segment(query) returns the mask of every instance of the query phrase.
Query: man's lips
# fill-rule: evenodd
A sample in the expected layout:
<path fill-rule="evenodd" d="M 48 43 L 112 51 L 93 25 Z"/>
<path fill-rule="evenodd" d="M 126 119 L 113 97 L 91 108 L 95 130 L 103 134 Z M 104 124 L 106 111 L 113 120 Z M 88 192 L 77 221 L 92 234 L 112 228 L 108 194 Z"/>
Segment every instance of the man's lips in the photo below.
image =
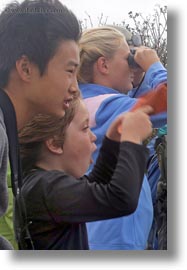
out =
<path fill-rule="evenodd" d="M 69 108 L 71 103 L 73 99 L 74 98 L 67 98 L 69 99 L 65 99 L 63 104 L 64 104 L 65 109 L 68 109 Z"/>

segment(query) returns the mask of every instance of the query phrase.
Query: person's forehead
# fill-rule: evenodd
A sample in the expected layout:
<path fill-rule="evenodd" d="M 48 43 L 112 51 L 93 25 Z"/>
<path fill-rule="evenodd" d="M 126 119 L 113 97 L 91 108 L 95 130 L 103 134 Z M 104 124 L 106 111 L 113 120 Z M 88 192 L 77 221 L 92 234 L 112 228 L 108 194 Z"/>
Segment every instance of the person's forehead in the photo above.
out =
<path fill-rule="evenodd" d="M 66 64 L 66 65 L 71 66 L 78 66 L 79 64 L 80 57 L 79 56 L 79 49 L 78 45 L 75 41 L 71 40 L 66 40 L 68 41 L 61 41 L 58 46 L 58 47 L 54 56 L 55 57 L 58 59 L 62 59 L 65 60 Z"/>
<path fill-rule="evenodd" d="M 130 51 L 129 47 L 125 39 L 124 38 L 124 42 L 122 42 L 120 47 L 118 48 L 117 52 L 120 53 L 129 53 Z"/>

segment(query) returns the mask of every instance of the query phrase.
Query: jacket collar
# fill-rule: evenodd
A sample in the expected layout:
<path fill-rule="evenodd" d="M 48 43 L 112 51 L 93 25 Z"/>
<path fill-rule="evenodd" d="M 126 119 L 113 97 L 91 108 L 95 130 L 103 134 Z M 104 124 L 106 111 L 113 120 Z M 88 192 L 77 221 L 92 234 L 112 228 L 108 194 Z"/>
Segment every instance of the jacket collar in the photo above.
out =
<path fill-rule="evenodd" d="M 93 97 L 98 95 L 107 94 L 121 94 L 118 91 L 111 88 L 96 84 L 90 84 L 88 83 L 82 84 L 83 83 L 79 84 L 79 87 L 83 96 L 83 98 L 88 98 Z"/>

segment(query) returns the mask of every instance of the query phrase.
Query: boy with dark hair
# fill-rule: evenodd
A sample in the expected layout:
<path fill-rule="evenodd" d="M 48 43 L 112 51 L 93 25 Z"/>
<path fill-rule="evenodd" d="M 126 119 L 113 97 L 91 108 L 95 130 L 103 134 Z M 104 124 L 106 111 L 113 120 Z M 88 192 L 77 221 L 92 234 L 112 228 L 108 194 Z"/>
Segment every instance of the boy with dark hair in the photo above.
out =
<path fill-rule="evenodd" d="M 78 91 L 76 75 L 77 67 L 79 63 L 79 52 L 77 43 L 81 34 L 79 23 L 74 14 L 65 6 L 57 0 L 39 0 L 31 1 L 27 0 L 22 3 L 13 3 L 7 6 L 1 14 L 0 19 L 0 92 L 5 93 L 14 107 L 18 129 L 24 126 L 35 114 L 42 113 L 54 114 L 59 116 L 63 116 L 74 96 Z M 0 107 L 0 217 L 4 214 L 7 208 L 8 202 L 6 178 L 8 155 L 8 142 L 2 109 Z M 0 238 L 0 249 L 9 249 L 10 247 L 3 238 Z"/>

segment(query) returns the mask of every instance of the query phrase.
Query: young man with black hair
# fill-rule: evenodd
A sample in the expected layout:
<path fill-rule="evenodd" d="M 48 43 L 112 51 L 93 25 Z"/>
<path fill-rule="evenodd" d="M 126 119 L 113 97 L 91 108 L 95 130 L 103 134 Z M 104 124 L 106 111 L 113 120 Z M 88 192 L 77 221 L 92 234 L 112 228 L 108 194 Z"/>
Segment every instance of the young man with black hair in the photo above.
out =
<path fill-rule="evenodd" d="M 79 65 L 79 52 L 77 43 L 81 34 L 80 26 L 78 21 L 74 14 L 65 6 L 57 0 L 38 0 L 32 1 L 26 0 L 20 4 L 14 3 L 8 5 L 0 15 L 0 91 L 6 93 L 14 107 L 18 130 L 22 127 L 35 115 L 39 113 L 45 113 L 63 116 L 74 96 L 78 91 L 76 75 L 77 66 Z M 8 157 L 8 142 L 3 113 L 0 107 L 0 217 L 6 212 L 8 202 L 6 176 Z M 0 249 L 11 249 L 10 245 L 4 238 L 0 238 Z"/>

